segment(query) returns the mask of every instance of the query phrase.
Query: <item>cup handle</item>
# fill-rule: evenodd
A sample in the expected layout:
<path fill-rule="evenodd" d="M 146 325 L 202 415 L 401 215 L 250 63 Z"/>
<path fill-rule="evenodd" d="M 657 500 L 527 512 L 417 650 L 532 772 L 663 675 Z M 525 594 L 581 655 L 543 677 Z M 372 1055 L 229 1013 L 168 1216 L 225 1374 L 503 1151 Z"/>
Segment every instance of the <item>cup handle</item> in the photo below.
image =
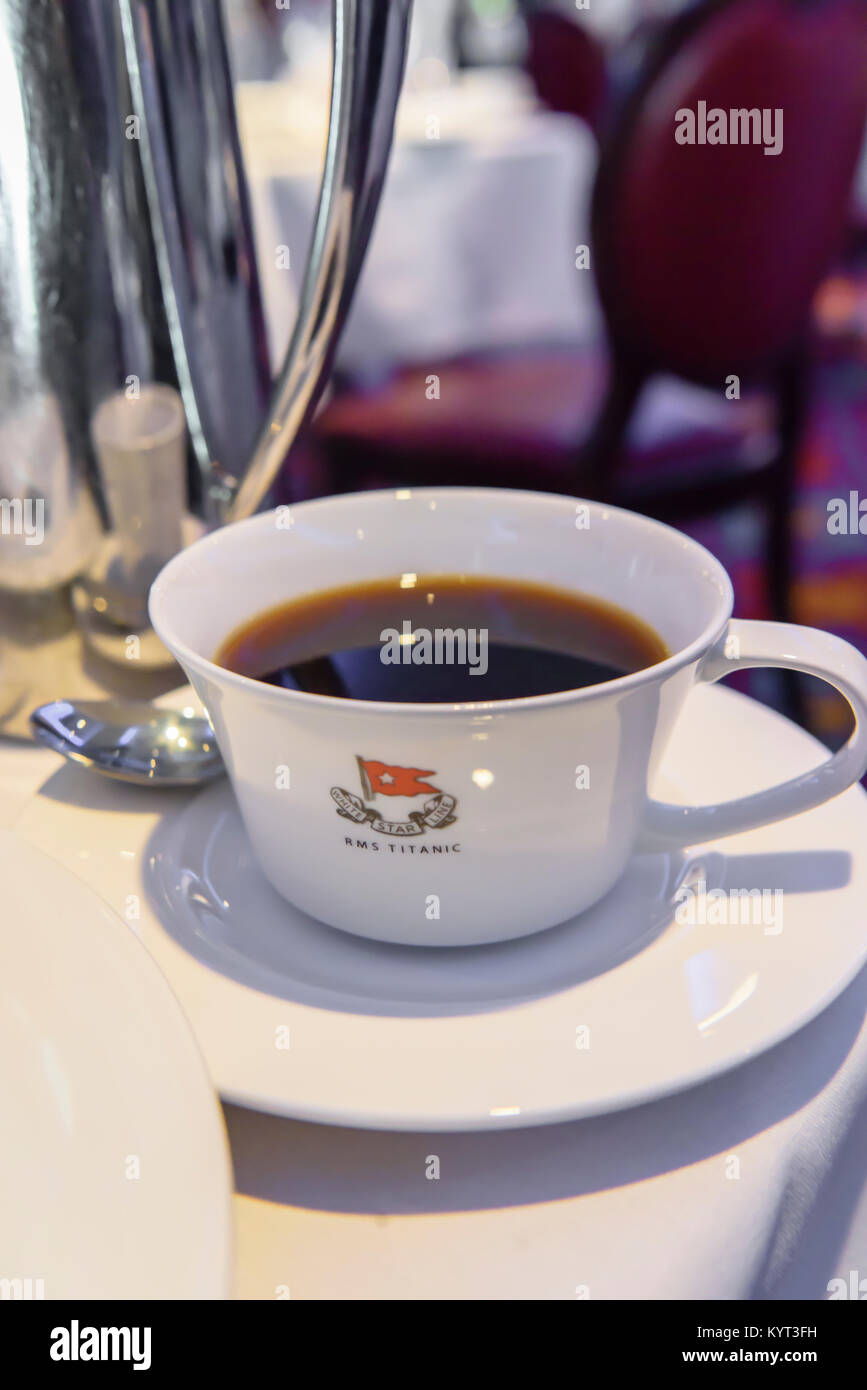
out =
<path fill-rule="evenodd" d="M 757 667 L 787 668 L 820 677 L 839 690 L 849 703 L 855 716 L 855 727 L 847 743 L 815 769 L 767 789 L 726 802 L 693 807 L 648 800 L 639 846 L 644 849 L 686 846 L 745 831 L 807 811 L 831 799 L 857 781 L 867 771 L 867 661 L 849 642 L 816 629 L 778 622 L 732 619 L 697 667 L 696 681 L 712 683 L 736 670 Z"/>

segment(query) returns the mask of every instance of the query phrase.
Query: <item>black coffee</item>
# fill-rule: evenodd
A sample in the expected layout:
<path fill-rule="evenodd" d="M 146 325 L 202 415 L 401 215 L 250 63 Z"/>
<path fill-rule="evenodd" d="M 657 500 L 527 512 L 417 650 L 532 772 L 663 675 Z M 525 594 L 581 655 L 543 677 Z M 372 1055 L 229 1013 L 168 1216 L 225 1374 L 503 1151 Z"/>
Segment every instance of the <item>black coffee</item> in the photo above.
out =
<path fill-rule="evenodd" d="M 670 655 L 662 639 L 639 619 L 604 601 L 535 583 L 475 576 L 405 574 L 394 578 L 338 588 L 292 600 L 251 618 L 223 642 L 214 660 L 225 668 L 275 685 L 362 700 L 445 703 L 486 701 L 547 694 L 596 684 L 649 667 Z"/>

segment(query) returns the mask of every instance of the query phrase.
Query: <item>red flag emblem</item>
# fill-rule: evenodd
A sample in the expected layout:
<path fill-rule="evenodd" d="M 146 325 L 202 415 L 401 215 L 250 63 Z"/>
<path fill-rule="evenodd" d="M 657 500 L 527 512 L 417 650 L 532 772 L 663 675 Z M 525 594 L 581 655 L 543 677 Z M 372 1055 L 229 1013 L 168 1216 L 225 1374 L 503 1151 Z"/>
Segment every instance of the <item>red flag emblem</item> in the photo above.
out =
<path fill-rule="evenodd" d="M 437 793 L 439 789 L 419 779 L 433 775 L 433 770 L 389 765 L 377 760 L 365 760 L 357 757 L 364 795 L 368 797 L 376 794 L 411 797 L 431 793 Z"/>

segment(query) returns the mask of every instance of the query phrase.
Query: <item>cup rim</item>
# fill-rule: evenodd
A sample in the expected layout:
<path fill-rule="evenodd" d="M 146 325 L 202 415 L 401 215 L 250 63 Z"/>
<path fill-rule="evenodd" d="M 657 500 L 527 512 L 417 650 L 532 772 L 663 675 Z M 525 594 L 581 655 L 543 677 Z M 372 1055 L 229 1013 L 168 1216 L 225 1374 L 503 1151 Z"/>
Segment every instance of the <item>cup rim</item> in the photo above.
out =
<path fill-rule="evenodd" d="M 297 705 L 396 717 L 422 714 L 440 719 L 480 713 L 526 712 L 597 699 L 612 693 L 623 693 L 653 681 L 666 678 L 700 658 L 718 639 L 732 615 L 734 596 L 730 577 L 720 561 L 698 542 L 672 526 L 621 507 L 576 496 L 524 489 L 442 486 L 374 489 L 326 496 L 288 505 L 293 513 L 327 509 L 338 503 L 370 504 L 387 499 L 401 501 L 411 498 L 482 500 L 517 499 L 575 507 L 583 504 L 598 512 L 622 516 L 675 540 L 696 554 L 713 573 L 720 585 L 719 601 L 712 616 L 698 636 L 665 659 L 641 670 L 588 686 L 543 694 L 496 700 L 455 702 L 397 702 L 359 699 L 277 687 L 233 671 L 204 656 L 173 635 L 164 611 L 174 569 L 180 569 L 195 550 L 217 546 L 226 530 L 253 529 L 272 523 L 278 507 L 215 529 L 175 555 L 160 572 L 150 588 L 148 606 L 150 620 L 156 634 L 180 664 L 211 679 L 279 705 L 288 701 Z"/>

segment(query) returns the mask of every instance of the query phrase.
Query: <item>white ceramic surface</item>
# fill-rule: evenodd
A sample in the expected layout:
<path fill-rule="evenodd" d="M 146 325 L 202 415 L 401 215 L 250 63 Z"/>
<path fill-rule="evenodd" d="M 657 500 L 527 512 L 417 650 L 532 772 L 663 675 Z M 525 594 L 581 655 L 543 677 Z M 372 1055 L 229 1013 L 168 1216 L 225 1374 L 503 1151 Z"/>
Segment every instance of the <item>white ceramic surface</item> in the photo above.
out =
<path fill-rule="evenodd" d="M 0 831 L 0 874 L 4 883 L 0 930 L 0 1280 L 11 1281 L 3 1297 L 99 1299 L 220 1299 L 230 1295 L 230 1167 L 223 1121 L 201 1057 L 174 995 L 128 927 L 71 871 L 7 831 Z"/>
<path fill-rule="evenodd" d="M 843 989 L 867 956 L 867 796 L 857 787 L 812 812 L 693 851 L 636 857 L 611 895 L 581 918 L 542 935 L 493 946 L 443 952 L 367 942 L 323 927 L 286 905 L 257 874 L 227 786 L 198 794 L 150 793 L 95 778 L 45 750 L 21 750 L 17 777 L 9 750 L 0 761 L 0 812 L 20 835 L 76 868 L 132 924 L 181 999 L 221 1094 L 256 1109 L 329 1123 L 398 1130 L 451 1130 L 517 1127 L 611 1111 L 687 1087 L 739 1064 L 807 1023 Z M 805 776 L 825 754 L 820 744 L 779 716 L 718 686 L 691 692 L 650 791 L 689 804 L 756 792 L 786 769 Z M 784 917 L 779 933 L 759 925 L 680 924 L 674 917 L 676 885 L 704 873 L 709 887 L 781 889 Z M 162 702 L 183 704 L 183 692 Z"/>
<path fill-rule="evenodd" d="M 619 509 L 554 495 L 493 489 L 433 488 L 343 495 L 277 510 L 216 531 L 173 558 L 152 586 L 150 612 L 156 632 L 184 669 L 211 717 L 258 864 L 273 886 L 294 905 L 334 928 L 392 943 L 456 947 L 507 940 L 553 927 L 598 903 L 616 883 L 638 845 L 675 847 L 744 830 L 814 807 L 852 784 L 867 769 L 867 660 L 841 639 L 808 628 L 731 619 L 732 589 L 724 569 L 708 551 L 672 528 Z M 447 705 L 354 701 L 278 688 L 226 671 L 212 660 L 221 643 L 243 622 L 287 599 L 342 584 L 399 576 L 404 587 L 425 576 L 452 572 L 532 580 L 599 597 L 639 616 L 662 636 L 673 656 L 649 668 L 603 684 L 531 698 Z M 726 804 L 708 780 L 708 804 L 692 808 L 647 800 L 647 777 L 658 769 L 685 698 L 694 687 L 756 664 L 791 667 L 828 678 L 853 704 L 857 727 L 847 746 L 806 777 L 792 779 L 782 758 L 762 793 Z M 405 796 L 359 779 L 360 761 L 381 765 L 395 785 L 419 787 Z M 413 784 L 406 770 L 426 770 Z"/>

